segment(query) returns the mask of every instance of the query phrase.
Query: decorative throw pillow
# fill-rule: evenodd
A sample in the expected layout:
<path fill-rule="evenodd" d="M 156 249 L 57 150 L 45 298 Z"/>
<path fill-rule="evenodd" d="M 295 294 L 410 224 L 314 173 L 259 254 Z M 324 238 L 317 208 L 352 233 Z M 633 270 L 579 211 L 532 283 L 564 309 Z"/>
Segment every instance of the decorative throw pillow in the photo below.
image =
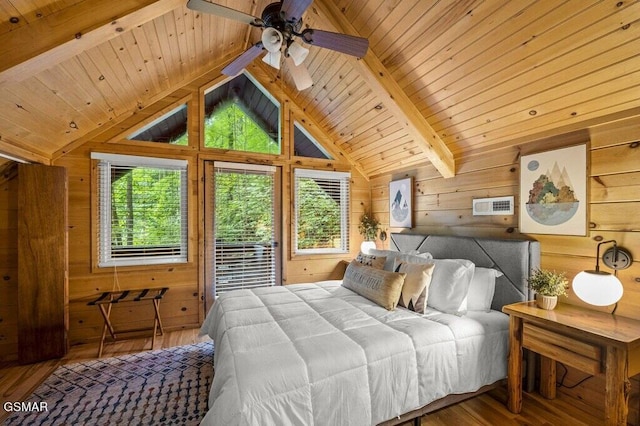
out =
<path fill-rule="evenodd" d="M 383 269 L 387 271 L 394 271 L 394 262 L 396 259 L 410 263 L 416 263 L 420 264 L 429 263 L 432 256 L 429 252 L 421 253 L 414 251 L 407 253 L 389 250 L 370 249 L 368 253 L 372 255 L 383 256 L 386 258 Z"/>
<path fill-rule="evenodd" d="M 421 314 L 425 313 L 429 293 L 429 289 L 432 278 L 432 274 L 434 269 L 435 264 L 420 264 L 404 262 L 396 259 L 394 266 L 394 272 L 407 273 L 404 283 L 398 305 L 404 307 Z"/>
<path fill-rule="evenodd" d="M 442 312 L 458 315 L 464 315 L 467 310 L 467 295 L 470 283 L 474 274 L 475 264 L 469 260 L 459 259 L 433 259 L 429 262 L 435 263 L 435 267 L 432 278 L 427 305 Z"/>
<path fill-rule="evenodd" d="M 394 310 L 398 302 L 406 274 L 400 273 L 390 272 L 362 265 L 354 259 L 347 267 L 345 273 L 343 280 L 343 286 L 359 294 L 364 297 L 389 310 Z"/>
<path fill-rule="evenodd" d="M 360 252 L 356 258 L 357 262 L 363 265 L 372 267 L 378 269 L 382 269 L 386 261 L 386 257 L 379 256 L 371 254 L 365 254 Z"/>
<path fill-rule="evenodd" d="M 469 287 L 467 298 L 467 309 L 470 311 L 483 311 L 488 312 L 490 311 L 493 298 L 495 292 L 496 278 L 502 276 L 502 272 L 495 269 L 489 268 L 476 267 L 474 274 Z"/>

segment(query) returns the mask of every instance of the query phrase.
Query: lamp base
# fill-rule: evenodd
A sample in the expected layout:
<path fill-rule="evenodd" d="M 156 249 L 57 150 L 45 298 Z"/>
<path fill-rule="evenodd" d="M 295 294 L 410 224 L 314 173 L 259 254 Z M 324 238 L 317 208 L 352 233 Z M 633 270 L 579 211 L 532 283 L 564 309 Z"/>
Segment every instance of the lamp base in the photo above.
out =
<path fill-rule="evenodd" d="M 618 246 L 607 249 L 602 256 L 602 260 L 605 265 L 612 269 L 617 270 L 625 269 L 631 266 L 632 261 L 632 257 L 629 251 L 623 248 Z"/>

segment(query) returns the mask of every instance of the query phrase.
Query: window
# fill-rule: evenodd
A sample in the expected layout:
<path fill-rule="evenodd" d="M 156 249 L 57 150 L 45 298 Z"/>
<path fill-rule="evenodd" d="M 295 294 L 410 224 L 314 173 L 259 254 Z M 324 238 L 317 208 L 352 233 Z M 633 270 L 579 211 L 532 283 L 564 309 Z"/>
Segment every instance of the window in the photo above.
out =
<path fill-rule="evenodd" d="M 187 115 L 187 105 L 183 104 L 164 115 L 163 115 L 137 131 L 128 137 L 129 140 L 156 142 L 184 146 L 188 146 Z"/>
<path fill-rule="evenodd" d="M 295 169 L 294 173 L 295 187 L 295 240 L 294 249 L 297 254 L 338 253 L 347 253 L 349 236 L 349 192 L 350 174 L 341 172 Z"/>
<path fill-rule="evenodd" d="M 92 159 L 98 159 L 98 217 L 97 221 L 99 266 L 142 265 L 179 262 L 186 262 L 188 234 L 187 219 L 187 161 L 146 157 L 92 153 Z"/>
<path fill-rule="evenodd" d="M 215 148 L 219 149 L 278 155 L 281 151 L 279 134 L 280 124 L 280 104 L 256 82 L 246 74 L 242 73 L 236 77 L 212 89 L 205 94 L 204 144 L 206 148 Z"/>
<path fill-rule="evenodd" d="M 331 157 L 323 147 L 297 122 L 294 122 L 294 155 L 299 156 L 312 158 L 331 159 Z"/>

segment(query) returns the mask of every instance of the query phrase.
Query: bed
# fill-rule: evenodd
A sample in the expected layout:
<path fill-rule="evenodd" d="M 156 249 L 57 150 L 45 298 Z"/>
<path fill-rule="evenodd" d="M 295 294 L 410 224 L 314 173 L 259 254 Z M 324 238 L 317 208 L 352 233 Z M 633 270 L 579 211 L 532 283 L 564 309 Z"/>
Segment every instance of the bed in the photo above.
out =
<path fill-rule="evenodd" d="M 504 381 L 507 371 L 508 335 L 508 317 L 500 312 L 502 305 L 530 299 L 526 282 L 531 271 L 539 266 L 539 245 L 536 241 L 407 234 L 391 234 L 391 251 L 373 255 L 386 258 L 386 269 L 395 267 L 398 271 L 378 272 L 355 261 L 348 267 L 343 280 L 234 291 L 218 297 L 201 328 L 215 343 L 215 374 L 209 397 L 209 408 L 202 425 L 265 424 L 393 424 L 413 418 L 487 390 Z M 392 310 L 351 288 L 358 271 L 381 275 L 400 274 L 408 281 L 409 273 L 402 274 L 399 268 L 415 267 L 414 262 L 424 264 L 422 271 L 430 270 L 433 278 L 428 297 L 438 309 L 425 302 L 421 313 L 399 306 Z M 435 287 L 451 263 L 477 277 L 480 271 L 495 271 L 492 296 L 479 311 L 474 309 L 469 286 L 465 289 L 464 309 L 450 310 L 437 300 L 445 293 Z"/>

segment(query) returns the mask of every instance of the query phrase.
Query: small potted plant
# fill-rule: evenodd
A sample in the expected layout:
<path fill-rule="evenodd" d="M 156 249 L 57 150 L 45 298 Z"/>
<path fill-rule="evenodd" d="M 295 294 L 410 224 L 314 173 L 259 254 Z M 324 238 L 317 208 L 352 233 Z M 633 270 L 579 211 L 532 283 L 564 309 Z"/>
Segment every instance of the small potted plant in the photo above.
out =
<path fill-rule="evenodd" d="M 360 220 L 358 227 L 359 233 L 364 237 L 364 241 L 361 246 L 361 250 L 364 252 L 367 252 L 369 248 L 375 248 L 375 241 L 377 237 L 378 232 L 380 223 L 372 214 L 365 210 L 365 212 L 361 215 Z"/>
<path fill-rule="evenodd" d="M 529 288 L 536 292 L 536 303 L 539 308 L 550 310 L 554 309 L 557 303 L 557 296 L 567 296 L 566 290 L 568 286 L 568 281 L 563 273 L 558 273 L 554 271 L 545 270 L 541 269 L 537 269 L 528 279 Z"/>

